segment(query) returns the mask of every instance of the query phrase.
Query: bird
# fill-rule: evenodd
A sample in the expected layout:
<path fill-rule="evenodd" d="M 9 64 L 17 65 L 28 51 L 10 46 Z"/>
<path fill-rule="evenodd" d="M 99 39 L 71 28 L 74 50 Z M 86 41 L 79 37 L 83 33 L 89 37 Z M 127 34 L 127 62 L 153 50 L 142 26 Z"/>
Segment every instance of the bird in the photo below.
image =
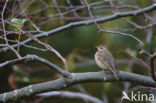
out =
<path fill-rule="evenodd" d="M 120 80 L 119 79 L 117 75 L 119 71 L 119 70 L 116 64 L 115 63 L 114 57 L 113 57 L 111 53 L 107 48 L 105 45 L 98 45 L 100 46 L 96 46 L 97 50 L 97 52 L 95 54 L 95 60 L 97 65 L 101 68 L 102 68 L 102 71 L 107 74 L 108 73 L 113 73 L 114 77 L 115 75 L 116 80 Z"/>

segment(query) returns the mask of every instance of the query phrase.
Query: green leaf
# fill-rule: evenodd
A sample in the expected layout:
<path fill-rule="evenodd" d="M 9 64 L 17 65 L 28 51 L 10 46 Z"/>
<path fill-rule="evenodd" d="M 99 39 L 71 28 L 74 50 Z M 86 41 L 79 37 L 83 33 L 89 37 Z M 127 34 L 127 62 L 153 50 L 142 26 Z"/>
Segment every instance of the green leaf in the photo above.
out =
<path fill-rule="evenodd" d="M 133 56 L 137 56 L 137 51 L 136 50 L 132 50 L 131 53 Z"/>
<path fill-rule="evenodd" d="M 138 54 L 136 50 L 133 50 L 129 48 L 128 47 L 126 51 L 132 55 L 133 56 L 137 56 Z"/>
<path fill-rule="evenodd" d="M 22 27 L 22 23 L 23 24 L 28 20 L 24 18 L 24 19 L 13 18 L 12 17 L 11 22 L 17 29 L 20 29 Z"/>

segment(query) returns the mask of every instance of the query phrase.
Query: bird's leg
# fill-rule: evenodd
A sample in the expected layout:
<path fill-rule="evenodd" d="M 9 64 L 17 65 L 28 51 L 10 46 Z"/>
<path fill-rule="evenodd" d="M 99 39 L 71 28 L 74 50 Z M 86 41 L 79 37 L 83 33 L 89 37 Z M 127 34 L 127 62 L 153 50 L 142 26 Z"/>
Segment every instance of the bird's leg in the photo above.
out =
<path fill-rule="evenodd" d="M 103 68 L 101 72 L 105 73 L 104 69 Z"/>
<path fill-rule="evenodd" d="M 114 75 L 116 80 L 120 80 L 119 79 L 116 72 L 112 70 L 112 71 Z"/>
<path fill-rule="evenodd" d="M 106 69 L 102 69 L 101 73 L 102 72 L 105 74 L 109 74 L 110 72 L 110 71 Z"/>

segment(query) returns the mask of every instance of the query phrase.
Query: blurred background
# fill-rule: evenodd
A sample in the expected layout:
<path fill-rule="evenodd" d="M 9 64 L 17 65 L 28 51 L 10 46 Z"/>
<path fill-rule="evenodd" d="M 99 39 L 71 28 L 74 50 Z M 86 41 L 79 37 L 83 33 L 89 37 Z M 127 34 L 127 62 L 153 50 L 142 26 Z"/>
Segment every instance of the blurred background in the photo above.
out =
<path fill-rule="evenodd" d="M 118 34 L 113 34 L 100 32 L 94 24 L 84 25 L 72 27 L 57 33 L 44 37 L 40 38 L 41 41 L 50 45 L 58 51 L 62 56 L 66 58 L 69 71 L 74 73 L 81 72 L 93 72 L 100 71 L 100 69 L 95 63 L 94 59 L 94 55 L 96 51 L 96 46 L 102 44 L 107 46 L 110 51 L 113 55 L 117 63 L 120 70 L 150 76 L 149 69 L 149 59 L 144 55 L 139 54 L 141 49 L 139 43 L 132 38 Z M 27 20 L 20 29 L 33 35 L 52 30 L 70 23 L 82 21 L 91 20 L 86 4 L 83 0 L 9 0 L 4 13 L 5 25 L 7 33 L 7 37 L 10 45 L 16 44 L 19 39 L 19 35 L 20 31 L 17 31 L 16 28 L 11 21 L 13 18 L 17 18 L 19 20 L 25 19 Z M 29 62 L 13 65 L 11 65 L 0 68 L 0 93 L 9 91 L 26 86 L 30 84 L 38 83 L 57 79 L 61 76 L 51 68 L 49 68 L 43 64 L 36 62 Z M 144 49 L 153 54 L 156 49 L 155 20 L 156 18 L 155 11 L 151 11 L 151 12 L 136 16 L 130 16 L 104 22 L 98 23 L 102 29 L 107 30 L 126 33 L 130 34 L 136 37 L 141 40 L 144 44 Z M 93 83 L 77 84 L 65 89 L 65 91 L 82 92 L 90 95 L 100 99 L 109 101 L 108 103 L 120 103 L 121 96 L 123 90 L 127 91 L 131 88 L 139 85 L 134 83 L 130 83 L 122 82 L 117 83 L 111 82 L 113 83 Z M 87 0 L 94 18 L 102 18 L 107 16 L 112 15 L 117 12 L 126 12 L 136 10 L 150 6 L 155 3 L 155 0 L 91 0 Z M 32 41 L 25 46 L 20 46 L 19 53 L 21 56 L 25 56 L 28 54 L 34 54 L 44 58 L 59 66 L 64 69 L 64 65 L 61 61 L 54 53 L 47 51 L 36 50 L 27 46 L 32 46 L 40 48 L 44 48 L 43 46 L 37 43 Z M 41 103 L 74 103 L 85 103 L 83 102 L 90 103 L 89 101 L 80 99 L 70 99 L 59 96 L 50 97 L 42 100 L 38 97 L 34 97 L 22 100 L 17 103 L 30 103 L 34 102 L 38 103 L 37 100 L 40 100 Z M 10 50 L 6 52 L 0 53 L 0 62 L 2 63 L 9 60 L 15 59 L 18 57 Z M 0 44 L 5 43 L 4 38 L 4 32 L 2 24 L 2 21 L 0 21 Z M 4 7 L 5 0 L 0 0 L 0 12 L 1 14 Z M 24 34 L 20 36 L 20 42 L 24 41 L 29 37 Z M 141 89 L 142 93 L 149 93 L 149 90 Z M 124 101 L 124 103 L 128 103 L 130 102 Z M 146 103 L 145 101 L 138 103 Z M 4 47 L 0 47 L 1 49 Z"/>

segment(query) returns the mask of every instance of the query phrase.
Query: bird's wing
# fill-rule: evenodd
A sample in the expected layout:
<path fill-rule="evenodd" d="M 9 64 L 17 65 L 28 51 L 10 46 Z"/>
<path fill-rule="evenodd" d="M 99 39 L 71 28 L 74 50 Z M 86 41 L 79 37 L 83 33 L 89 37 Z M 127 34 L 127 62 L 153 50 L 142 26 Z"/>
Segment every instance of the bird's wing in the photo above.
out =
<path fill-rule="evenodd" d="M 108 52 L 109 54 L 107 55 L 111 56 L 107 58 L 109 59 L 108 62 L 111 68 L 112 69 L 117 72 L 118 72 L 118 68 L 116 64 L 115 65 L 115 61 L 114 58 L 110 52 Z"/>
<path fill-rule="evenodd" d="M 106 55 L 105 53 L 100 53 L 100 57 L 102 57 L 104 63 L 105 60 L 105 65 L 107 69 L 108 67 L 108 69 L 117 73 L 118 72 L 118 68 L 117 70 L 114 59 L 111 53 L 109 52 L 108 51 Z"/>

